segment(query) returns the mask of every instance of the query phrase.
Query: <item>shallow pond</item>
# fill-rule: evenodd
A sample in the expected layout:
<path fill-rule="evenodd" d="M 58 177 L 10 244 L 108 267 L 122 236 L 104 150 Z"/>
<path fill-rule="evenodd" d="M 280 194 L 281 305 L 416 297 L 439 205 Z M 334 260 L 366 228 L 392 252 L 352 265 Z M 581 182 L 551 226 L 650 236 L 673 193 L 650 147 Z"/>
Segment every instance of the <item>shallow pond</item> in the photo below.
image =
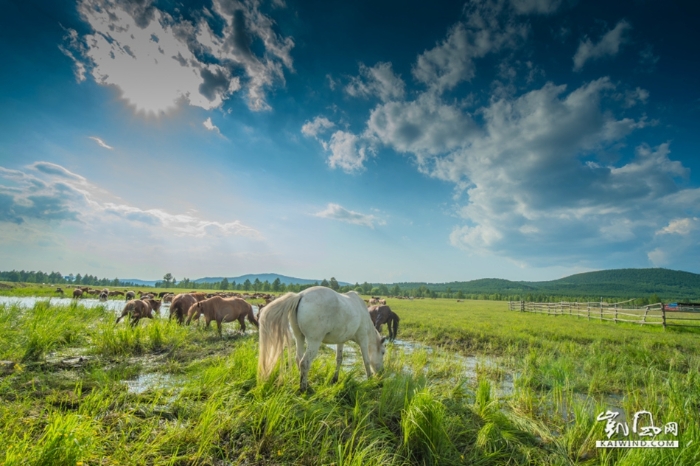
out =
<path fill-rule="evenodd" d="M 446 359 L 450 361 L 457 361 L 464 371 L 459 374 L 454 374 L 452 378 L 456 381 L 460 377 L 464 377 L 471 381 L 476 381 L 477 377 L 478 367 L 485 367 L 491 369 L 499 369 L 505 374 L 499 381 L 494 383 L 494 387 L 498 396 L 507 396 L 512 394 L 514 390 L 514 385 L 513 374 L 508 372 L 498 363 L 496 359 L 486 356 L 464 356 L 460 354 L 439 349 L 421 343 L 397 339 L 387 344 L 402 351 L 408 356 L 418 350 L 422 350 L 436 360 Z M 343 349 L 343 367 L 353 366 L 361 357 L 358 346 L 353 343 L 345 345 Z M 327 344 L 326 347 L 335 353 L 337 345 Z M 423 370 L 426 373 L 429 369 L 430 359 L 429 358 Z"/>
<path fill-rule="evenodd" d="M 65 306 L 69 306 L 74 300 L 70 298 L 46 297 L 14 297 L 0 296 L 0 305 L 17 305 L 22 308 L 31 308 L 39 301 L 44 302 L 49 300 L 52 305 Z M 99 299 L 85 298 L 77 301 L 79 304 L 89 308 L 93 308 L 98 306 L 102 306 L 106 309 L 119 314 L 124 308 L 125 304 L 125 300 L 114 300 L 100 301 Z M 163 310 L 169 308 L 169 303 L 164 303 L 161 307 L 161 315 Z"/>

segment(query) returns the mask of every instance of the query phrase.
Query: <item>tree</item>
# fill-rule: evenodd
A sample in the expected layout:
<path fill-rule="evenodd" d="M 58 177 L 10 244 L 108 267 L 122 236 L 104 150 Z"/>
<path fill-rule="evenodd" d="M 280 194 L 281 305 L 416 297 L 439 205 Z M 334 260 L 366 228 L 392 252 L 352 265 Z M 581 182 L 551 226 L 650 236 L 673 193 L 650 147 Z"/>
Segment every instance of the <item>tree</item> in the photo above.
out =
<path fill-rule="evenodd" d="M 339 283 L 338 282 L 335 278 L 336 277 L 331 277 L 329 284 L 330 284 L 330 288 L 336 291 L 338 291 L 340 287 Z"/>
<path fill-rule="evenodd" d="M 279 277 L 278 277 L 273 281 L 272 286 L 272 291 L 276 291 L 274 292 L 280 291 L 281 285 L 281 281 Z"/>
<path fill-rule="evenodd" d="M 381 295 L 385 295 L 385 296 L 389 294 L 389 290 L 386 284 L 380 284 L 379 289 L 379 294 Z"/>
<path fill-rule="evenodd" d="M 249 279 L 246 279 L 244 283 L 243 284 L 243 290 L 251 290 L 252 288 L 252 284 Z"/>
<path fill-rule="evenodd" d="M 456 298 L 459 299 L 464 299 L 464 295 L 462 291 L 460 289 L 457 293 Z"/>
<path fill-rule="evenodd" d="M 170 286 L 175 280 L 171 273 L 166 273 L 163 278 L 165 282 L 164 285 L 165 288 L 169 288 Z"/>
<path fill-rule="evenodd" d="M 322 281 L 320 286 L 326 287 L 330 287 L 329 283 L 326 279 L 322 279 L 324 280 Z"/>
<path fill-rule="evenodd" d="M 224 278 L 221 283 L 220 285 L 220 289 L 223 290 L 228 290 L 229 286 L 229 283 L 227 278 Z"/>
<path fill-rule="evenodd" d="M 82 282 L 82 277 L 80 273 L 78 273 L 75 277 L 74 281 L 76 285 L 77 284 L 81 284 Z"/>
<path fill-rule="evenodd" d="M 253 283 L 253 290 L 257 292 L 258 291 L 262 288 L 262 282 L 257 277 Z"/>
<path fill-rule="evenodd" d="M 393 285 L 395 286 L 391 289 L 391 295 L 395 296 L 399 296 L 401 294 L 401 290 L 398 284 L 397 285 Z"/>

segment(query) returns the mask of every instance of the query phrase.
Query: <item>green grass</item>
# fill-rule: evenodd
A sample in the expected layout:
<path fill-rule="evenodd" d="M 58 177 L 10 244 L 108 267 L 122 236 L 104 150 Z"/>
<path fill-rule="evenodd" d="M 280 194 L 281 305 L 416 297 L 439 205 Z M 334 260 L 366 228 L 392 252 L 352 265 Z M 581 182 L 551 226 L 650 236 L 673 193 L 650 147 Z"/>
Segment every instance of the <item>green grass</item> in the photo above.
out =
<path fill-rule="evenodd" d="M 199 326 L 182 327 L 166 319 L 144 320 L 134 329 L 123 323 L 114 326 L 114 314 L 102 307 L 58 306 L 40 302 L 31 309 L 0 305 L 0 360 L 8 361 L 0 375 L 0 464 L 104 465 L 133 464 L 172 465 L 261 464 L 407 465 L 411 464 L 554 465 L 584 464 L 621 465 L 697 464 L 700 460 L 700 364 L 698 335 L 658 329 L 507 311 L 507 303 L 445 300 L 393 300 L 388 303 L 402 318 L 398 338 L 433 345 L 406 351 L 397 345 L 388 346 L 383 376 L 366 380 L 360 358 L 341 370 L 339 383 L 330 384 L 335 367 L 335 353 L 324 349 L 312 365 L 310 381 L 314 393 L 299 395 L 297 368 L 282 370 L 265 383 L 257 381 L 257 333 L 238 334 L 238 323 L 224 325 L 224 338 Z M 594 441 L 605 439 L 604 426 L 595 416 L 614 405 L 630 413 L 644 409 L 654 412 L 657 426 L 673 420 L 679 424 L 680 449 L 596 450 Z M 477 356 L 476 369 L 467 373 L 462 365 L 466 356 Z M 513 390 L 503 393 L 504 382 L 512 380 Z"/>

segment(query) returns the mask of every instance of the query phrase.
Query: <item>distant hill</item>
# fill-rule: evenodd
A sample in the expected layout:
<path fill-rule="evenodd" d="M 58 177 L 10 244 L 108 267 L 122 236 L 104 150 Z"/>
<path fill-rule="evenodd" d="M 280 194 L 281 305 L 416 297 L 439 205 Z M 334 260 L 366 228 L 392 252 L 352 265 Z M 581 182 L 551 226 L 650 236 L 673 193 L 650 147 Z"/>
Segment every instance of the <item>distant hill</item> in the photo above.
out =
<path fill-rule="evenodd" d="M 292 277 L 271 273 L 266 273 L 264 274 L 249 274 L 236 277 L 226 277 L 229 282 L 243 283 L 246 279 L 253 283 L 257 277 L 262 282 L 269 281 L 269 283 L 273 283 L 279 277 L 280 282 L 286 285 L 293 284 L 298 284 L 303 285 L 317 283 L 321 283 L 324 279 L 305 279 Z M 225 277 L 204 277 L 193 281 L 196 283 L 210 283 L 221 282 Z M 344 282 L 339 282 L 340 286 L 350 285 L 350 283 Z M 328 277 L 325 279 L 329 280 L 332 277 Z"/>
<path fill-rule="evenodd" d="M 541 294 L 553 296 L 590 296 L 630 298 L 645 297 L 655 294 L 663 299 L 683 300 L 688 299 L 700 299 L 700 274 L 659 268 L 645 268 L 643 269 L 614 269 L 576 274 L 556 280 L 539 282 L 519 281 L 518 282 L 500 279 L 482 279 L 470 281 L 432 284 L 424 283 L 397 283 L 402 289 L 418 288 L 422 286 L 437 292 L 445 292 L 448 287 L 454 292 L 461 291 L 468 294 L 536 295 Z"/>
<path fill-rule="evenodd" d="M 127 283 L 132 283 L 137 286 L 148 286 L 152 287 L 156 284 L 157 280 L 150 280 L 130 279 L 119 279 L 120 282 Z"/>

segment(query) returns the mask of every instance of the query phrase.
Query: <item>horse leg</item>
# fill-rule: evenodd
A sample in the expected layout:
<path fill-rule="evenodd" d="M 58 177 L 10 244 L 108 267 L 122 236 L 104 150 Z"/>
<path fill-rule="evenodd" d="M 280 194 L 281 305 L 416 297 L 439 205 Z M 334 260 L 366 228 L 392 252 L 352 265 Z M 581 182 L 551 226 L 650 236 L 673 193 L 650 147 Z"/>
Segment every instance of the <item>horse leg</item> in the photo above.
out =
<path fill-rule="evenodd" d="M 370 364 L 369 355 L 369 342 L 367 338 L 363 338 L 356 340 L 360 347 L 364 365 L 366 370 L 367 377 L 369 378 L 372 376 L 372 372 Z"/>
<path fill-rule="evenodd" d="M 246 330 L 245 321 L 245 315 L 241 315 L 238 319 L 241 329 L 241 330 L 244 334 Z"/>
<path fill-rule="evenodd" d="M 219 336 L 222 337 L 222 321 L 217 319 L 216 321 L 217 323 L 217 328 Z"/>
<path fill-rule="evenodd" d="M 300 389 L 303 393 L 308 390 L 308 374 L 313 360 L 316 356 L 320 347 L 321 341 L 307 341 L 307 346 L 303 356 L 300 362 Z"/>
<path fill-rule="evenodd" d="M 296 362 L 297 366 L 301 371 L 301 361 L 304 354 L 305 348 L 305 344 L 306 340 L 304 334 L 300 331 L 296 331 L 299 329 L 293 329 L 296 351 Z"/>
<path fill-rule="evenodd" d="M 332 381 L 332 383 L 337 383 L 339 374 L 339 371 L 342 363 L 342 359 L 343 343 L 338 343 L 336 346 L 336 368 Z"/>

